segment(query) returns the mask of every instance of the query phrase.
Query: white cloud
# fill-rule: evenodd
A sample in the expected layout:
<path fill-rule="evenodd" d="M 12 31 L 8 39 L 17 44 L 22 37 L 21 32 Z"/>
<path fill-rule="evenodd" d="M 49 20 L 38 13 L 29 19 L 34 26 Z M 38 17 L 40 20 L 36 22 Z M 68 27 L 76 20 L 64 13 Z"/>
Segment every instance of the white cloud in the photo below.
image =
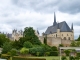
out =
<path fill-rule="evenodd" d="M 23 29 L 28 26 L 31 26 L 35 28 L 33 29 L 37 29 L 38 28 L 40 32 L 41 33 L 46 31 L 44 30 L 46 30 L 48 26 L 52 25 L 54 20 L 54 10 L 56 13 L 56 18 L 58 22 L 66 21 L 69 25 L 70 27 L 73 22 L 74 26 L 75 38 L 77 38 L 80 33 L 80 28 L 79 28 L 80 26 L 79 21 L 80 23 L 79 16 L 80 18 L 80 13 L 72 14 L 62 12 L 58 10 L 56 9 L 58 9 L 59 1 L 57 0 L 47 0 L 49 1 L 43 0 L 37 0 L 36 2 L 32 0 L 22 0 L 24 1 L 20 0 L 0 0 L 0 31 L 8 32 L 11 33 L 12 31 L 12 29 L 16 29 L 20 30 L 18 29 Z M 54 1 L 54 5 L 53 3 Z"/>

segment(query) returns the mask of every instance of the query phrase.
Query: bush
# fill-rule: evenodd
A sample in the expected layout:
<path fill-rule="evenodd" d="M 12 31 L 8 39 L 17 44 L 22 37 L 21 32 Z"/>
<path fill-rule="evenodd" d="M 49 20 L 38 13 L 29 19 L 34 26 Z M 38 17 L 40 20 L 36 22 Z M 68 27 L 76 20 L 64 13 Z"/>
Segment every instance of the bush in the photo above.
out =
<path fill-rule="evenodd" d="M 24 42 L 23 47 L 30 48 L 32 48 L 32 43 L 28 41 L 26 42 Z"/>
<path fill-rule="evenodd" d="M 80 52 L 79 53 L 78 51 L 77 56 L 80 57 Z"/>
<path fill-rule="evenodd" d="M 10 52 L 11 57 L 12 56 L 16 56 L 17 52 L 17 50 L 16 49 L 12 49 Z"/>
<path fill-rule="evenodd" d="M 76 59 L 72 56 L 70 56 L 69 58 L 70 60 L 74 60 Z"/>
<path fill-rule="evenodd" d="M 43 48 L 41 47 L 34 47 L 29 49 L 29 53 L 36 56 L 37 54 L 37 52 L 39 52 L 39 56 L 43 56 L 44 54 Z"/>
<path fill-rule="evenodd" d="M 58 51 L 58 50 L 56 46 L 52 46 L 54 47 L 51 47 L 52 51 Z"/>
<path fill-rule="evenodd" d="M 61 59 L 62 60 L 67 60 L 66 56 L 62 56 Z"/>
<path fill-rule="evenodd" d="M 45 54 L 47 57 L 50 53 L 51 52 L 45 52 Z"/>
<path fill-rule="evenodd" d="M 12 60 L 47 60 L 44 58 L 28 58 L 16 57 L 12 57 Z"/>
<path fill-rule="evenodd" d="M 5 54 L 1 54 L 1 58 L 4 59 L 10 60 L 8 59 L 10 59 L 10 55 Z"/>
<path fill-rule="evenodd" d="M 10 51 L 12 49 L 12 45 L 8 42 L 5 42 L 2 47 L 3 47 L 2 53 L 6 53 Z"/>
<path fill-rule="evenodd" d="M 21 54 L 28 54 L 29 53 L 29 49 L 25 48 L 22 48 L 20 51 Z"/>
<path fill-rule="evenodd" d="M 36 55 L 39 56 L 40 52 L 37 52 Z"/>
<path fill-rule="evenodd" d="M 51 51 L 50 54 L 50 56 L 58 56 L 58 51 Z"/>
<path fill-rule="evenodd" d="M 68 55 L 69 57 L 70 51 L 70 50 L 66 50 L 64 51 L 67 57 Z"/>

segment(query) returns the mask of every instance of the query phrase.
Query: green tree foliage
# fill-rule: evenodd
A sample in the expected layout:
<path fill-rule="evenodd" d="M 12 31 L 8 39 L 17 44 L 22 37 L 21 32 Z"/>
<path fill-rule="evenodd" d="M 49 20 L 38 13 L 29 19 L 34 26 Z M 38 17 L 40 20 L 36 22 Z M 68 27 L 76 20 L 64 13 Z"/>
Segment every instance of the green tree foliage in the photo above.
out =
<path fill-rule="evenodd" d="M 37 46 L 39 47 L 36 47 L 30 48 L 29 53 L 30 51 L 30 54 L 34 55 L 37 56 L 35 55 L 39 56 L 43 56 L 44 54 L 44 52 L 43 47 Z"/>
<path fill-rule="evenodd" d="M 70 50 L 66 50 L 64 51 L 67 56 L 69 56 L 70 52 Z"/>
<path fill-rule="evenodd" d="M 16 56 L 17 52 L 17 50 L 16 49 L 12 49 L 11 48 L 10 53 L 9 55 L 14 56 Z"/>
<path fill-rule="evenodd" d="M 20 51 L 21 54 L 28 54 L 29 53 L 29 49 L 25 48 L 22 48 Z"/>
<path fill-rule="evenodd" d="M 80 47 L 80 41 L 77 41 L 76 44 L 77 47 Z"/>
<path fill-rule="evenodd" d="M 63 47 L 63 44 L 59 44 L 59 47 Z"/>
<path fill-rule="evenodd" d="M 19 49 L 23 46 L 20 46 L 20 42 L 16 40 L 11 42 L 13 48 L 18 49 Z"/>
<path fill-rule="evenodd" d="M 23 47 L 30 48 L 32 48 L 32 43 L 28 41 L 26 42 L 24 42 Z"/>
<path fill-rule="evenodd" d="M 10 51 L 12 48 L 12 46 L 10 42 L 5 42 L 2 47 L 3 48 L 2 53 L 6 53 Z"/>
<path fill-rule="evenodd" d="M 46 52 L 52 51 L 51 47 L 47 45 L 43 44 L 42 47 L 43 47 L 43 51 Z"/>
<path fill-rule="evenodd" d="M 3 43 L 11 41 L 7 38 L 6 37 L 4 34 L 0 34 L 0 48 L 3 44 Z"/>
<path fill-rule="evenodd" d="M 33 44 L 35 44 L 40 45 L 41 43 L 37 36 L 36 37 L 35 32 L 32 27 L 26 27 L 24 30 L 24 35 L 25 39 Z"/>
<path fill-rule="evenodd" d="M 47 37 L 44 37 L 44 44 L 47 45 Z"/>
<path fill-rule="evenodd" d="M 71 47 L 76 47 L 76 42 L 74 41 L 71 42 Z"/>
<path fill-rule="evenodd" d="M 57 47 L 55 46 L 53 46 L 51 47 L 52 51 L 58 51 Z"/>
<path fill-rule="evenodd" d="M 80 41 L 80 34 L 77 40 L 78 41 Z"/>

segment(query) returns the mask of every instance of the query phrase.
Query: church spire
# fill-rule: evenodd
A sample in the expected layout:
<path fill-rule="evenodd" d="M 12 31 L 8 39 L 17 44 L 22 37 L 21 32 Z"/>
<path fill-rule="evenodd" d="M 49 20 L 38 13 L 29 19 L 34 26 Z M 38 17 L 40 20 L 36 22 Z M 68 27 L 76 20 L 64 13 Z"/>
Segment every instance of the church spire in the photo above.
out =
<path fill-rule="evenodd" d="M 54 27 L 57 23 L 56 20 L 56 16 L 54 11 L 54 21 L 53 25 Z"/>
<path fill-rule="evenodd" d="M 73 30 L 73 24 L 72 22 L 71 30 Z"/>

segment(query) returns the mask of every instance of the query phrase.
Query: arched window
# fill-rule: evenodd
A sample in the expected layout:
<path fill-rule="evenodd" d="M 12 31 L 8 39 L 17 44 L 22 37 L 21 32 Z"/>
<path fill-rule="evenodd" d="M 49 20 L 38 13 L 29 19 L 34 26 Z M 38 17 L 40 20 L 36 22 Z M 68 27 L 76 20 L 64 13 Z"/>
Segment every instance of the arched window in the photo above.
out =
<path fill-rule="evenodd" d="M 57 38 L 57 33 L 56 36 Z"/>
<path fill-rule="evenodd" d="M 63 37 L 63 34 L 62 35 Z"/>
<path fill-rule="evenodd" d="M 70 40 L 70 37 L 68 37 L 68 40 Z"/>
<path fill-rule="evenodd" d="M 66 37 L 64 37 L 64 40 L 66 40 Z"/>
<path fill-rule="evenodd" d="M 67 35 L 68 37 L 68 34 Z"/>

